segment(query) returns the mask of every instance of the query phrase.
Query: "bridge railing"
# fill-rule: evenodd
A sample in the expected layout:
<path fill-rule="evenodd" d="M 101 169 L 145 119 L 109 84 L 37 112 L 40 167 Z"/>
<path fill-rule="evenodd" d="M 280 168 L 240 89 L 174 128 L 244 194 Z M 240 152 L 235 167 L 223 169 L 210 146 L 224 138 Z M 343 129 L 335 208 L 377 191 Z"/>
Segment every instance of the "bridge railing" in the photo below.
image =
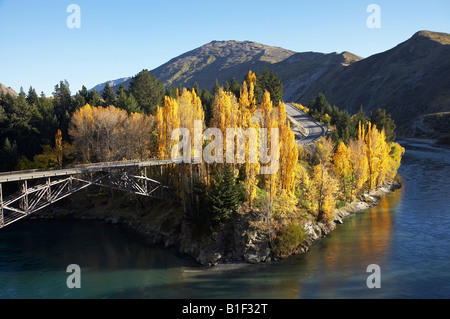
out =
<path fill-rule="evenodd" d="M 42 172 L 57 171 L 62 171 L 72 169 L 81 169 L 85 168 L 87 169 L 92 168 L 94 169 L 100 167 L 112 167 L 110 168 L 120 167 L 139 166 L 139 164 L 147 162 L 168 161 L 163 159 L 150 159 L 143 161 L 132 160 L 122 161 L 116 161 L 104 162 L 81 164 L 72 165 L 61 167 L 63 168 L 54 167 L 38 169 L 20 170 L 16 171 L 0 172 L 0 176 L 6 176 L 20 174 L 29 174 Z"/>
<path fill-rule="evenodd" d="M 93 163 L 72 165 L 61 168 L 55 168 L 23 170 L 19 171 L 0 172 L 0 183 L 28 179 L 34 179 L 38 178 L 74 174 L 83 173 L 91 171 L 96 171 L 104 169 L 126 168 L 133 167 L 137 167 L 154 166 L 172 164 L 177 164 L 181 162 L 181 158 L 174 159 L 149 159 L 141 161 L 137 160 L 130 160 L 114 161 Z M 197 160 L 197 157 L 192 157 L 192 159 Z"/>

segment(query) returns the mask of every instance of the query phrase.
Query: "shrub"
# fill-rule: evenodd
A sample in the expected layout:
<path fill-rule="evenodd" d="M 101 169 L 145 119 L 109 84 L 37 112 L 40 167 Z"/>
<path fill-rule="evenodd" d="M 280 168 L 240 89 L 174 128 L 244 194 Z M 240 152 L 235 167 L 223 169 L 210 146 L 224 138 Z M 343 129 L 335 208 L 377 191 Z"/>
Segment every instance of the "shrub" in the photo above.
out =
<path fill-rule="evenodd" d="M 285 227 L 280 230 L 274 242 L 274 253 L 278 256 L 284 256 L 288 255 L 296 248 L 297 248 L 300 243 L 305 240 L 305 234 L 304 230 L 302 226 L 295 222 L 291 222 Z"/>

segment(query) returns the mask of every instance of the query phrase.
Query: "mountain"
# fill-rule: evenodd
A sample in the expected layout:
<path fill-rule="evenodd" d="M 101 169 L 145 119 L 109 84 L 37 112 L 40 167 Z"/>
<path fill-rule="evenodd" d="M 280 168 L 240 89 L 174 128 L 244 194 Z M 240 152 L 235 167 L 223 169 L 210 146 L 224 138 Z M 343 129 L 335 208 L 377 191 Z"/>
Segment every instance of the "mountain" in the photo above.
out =
<path fill-rule="evenodd" d="M 364 59 L 349 52 L 327 54 L 314 52 L 298 53 L 278 47 L 273 47 L 249 41 L 215 41 L 181 55 L 171 60 L 150 72 L 167 86 L 193 86 L 196 81 L 201 88 L 211 89 L 216 79 L 221 83 L 235 77 L 240 83 L 249 70 L 260 72 L 266 67 L 278 74 L 284 84 L 284 100 L 308 104 L 311 99 L 323 92 L 331 104 L 355 114 L 362 104 L 367 113 L 379 107 L 388 109 L 397 123 L 404 124 L 411 123 L 419 116 L 432 113 L 450 111 L 450 34 L 421 30 L 404 42 L 389 50 Z M 130 77 L 110 82 L 110 86 L 117 90 L 119 84 L 129 85 Z M 100 91 L 104 87 L 104 83 L 95 87 Z"/>
<path fill-rule="evenodd" d="M 197 82 L 201 88 L 211 89 L 217 79 L 220 84 L 230 80 L 234 77 L 240 82 L 250 70 L 263 70 L 265 66 L 269 68 L 273 65 L 295 54 L 295 52 L 276 47 L 268 46 L 254 42 L 246 41 L 212 41 L 210 43 L 183 54 L 171 60 L 150 72 L 163 82 L 166 87 L 183 85 L 192 87 Z M 116 91 L 121 83 L 127 87 L 132 78 L 124 78 L 109 82 L 110 86 Z M 93 87 L 101 92 L 106 82 Z"/>
<path fill-rule="evenodd" d="M 420 115 L 446 111 L 450 111 L 450 34 L 425 31 L 420 31 L 408 40 L 385 52 L 374 55 L 351 64 L 333 75 L 332 81 L 321 79 L 315 82 L 313 86 L 288 97 L 293 100 L 298 100 L 306 103 L 320 92 L 324 93 L 331 104 L 337 105 L 354 114 L 362 104 L 367 112 L 379 107 L 387 109 L 399 124 L 405 124 Z"/>
<path fill-rule="evenodd" d="M 240 82 L 248 72 L 250 70 L 261 70 L 265 67 L 269 68 L 277 63 L 282 61 L 295 54 L 295 52 L 280 48 L 247 41 L 213 41 L 213 42 L 186 53 L 172 60 L 152 71 L 157 78 L 168 86 L 186 85 L 191 86 L 196 82 L 203 88 L 211 88 L 217 78 L 220 83 L 230 80 L 234 77 Z"/>
<path fill-rule="evenodd" d="M 116 90 L 120 85 L 121 84 L 127 82 L 132 77 L 125 77 L 123 78 L 122 78 L 105 82 L 97 85 L 90 90 L 88 91 L 91 91 L 95 89 L 99 92 L 102 92 L 104 89 L 106 85 L 107 82 L 111 88 L 112 87 Z"/>
<path fill-rule="evenodd" d="M 0 84 L 0 95 L 4 93 L 4 94 L 9 93 L 13 96 L 18 96 L 17 92 L 14 91 L 11 87 L 7 87 L 1 83 Z"/>
<path fill-rule="evenodd" d="M 323 87 L 333 82 L 335 77 L 343 71 L 347 67 L 363 59 L 351 53 L 347 52 L 326 54 L 313 52 L 306 52 L 304 53 L 298 53 L 281 62 L 276 64 L 272 69 L 281 79 L 284 87 L 284 99 L 287 101 L 297 101 L 306 104 L 319 93 L 323 91 Z"/>

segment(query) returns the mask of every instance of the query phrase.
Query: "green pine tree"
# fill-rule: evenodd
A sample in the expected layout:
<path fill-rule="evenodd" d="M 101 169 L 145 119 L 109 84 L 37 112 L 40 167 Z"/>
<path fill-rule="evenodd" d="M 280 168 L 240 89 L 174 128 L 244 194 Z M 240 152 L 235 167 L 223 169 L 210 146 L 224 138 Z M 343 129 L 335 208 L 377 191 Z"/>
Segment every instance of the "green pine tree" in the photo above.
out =
<path fill-rule="evenodd" d="M 107 82 L 102 93 L 102 97 L 104 101 L 104 106 L 106 107 L 112 105 L 116 106 L 116 96 L 113 90 L 110 86 L 108 82 Z"/>
<path fill-rule="evenodd" d="M 99 92 L 95 89 L 93 89 L 88 95 L 87 103 L 92 106 L 95 107 L 101 106 L 102 105 L 100 96 Z"/>
<path fill-rule="evenodd" d="M 233 211 L 237 209 L 240 203 L 240 196 L 233 172 L 231 167 L 224 168 L 226 169 L 218 168 L 213 177 L 208 193 L 208 205 L 212 218 L 212 223 L 214 230 L 223 222 L 229 219 Z"/>
<path fill-rule="evenodd" d="M 387 114 L 385 109 L 378 108 L 377 110 L 371 112 L 370 120 L 372 124 L 376 125 L 379 130 L 383 128 L 385 129 L 386 139 L 389 141 L 394 141 L 396 137 L 396 135 L 395 131 L 396 125 L 394 121 L 389 113 L 388 112 Z"/>
<path fill-rule="evenodd" d="M 146 114 L 150 114 L 155 115 L 156 111 L 156 107 L 162 105 L 165 93 L 164 85 L 153 75 L 147 70 L 143 70 L 132 78 L 129 86 L 129 90 L 133 95 L 137 102 L 139 106 Z"/>

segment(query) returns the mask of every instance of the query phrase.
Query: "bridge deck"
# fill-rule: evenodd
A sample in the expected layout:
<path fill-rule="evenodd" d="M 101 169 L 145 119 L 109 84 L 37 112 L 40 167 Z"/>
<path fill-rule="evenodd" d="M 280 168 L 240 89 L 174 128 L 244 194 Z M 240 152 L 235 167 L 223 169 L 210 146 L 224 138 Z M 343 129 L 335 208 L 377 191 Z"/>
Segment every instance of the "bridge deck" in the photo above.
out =
<path fill-rule="evenodd" d="M 19 181 L 42 178 L 73 175 L 112 169 L 155 166 L 173 164 L 173 160 L 150 160 L 148 161 L 128 161 L 112 162 L 81 165 L 60 169 L 33 170 L 6 172 L 0 173 L 0 183 L 7 182 Z"/>

